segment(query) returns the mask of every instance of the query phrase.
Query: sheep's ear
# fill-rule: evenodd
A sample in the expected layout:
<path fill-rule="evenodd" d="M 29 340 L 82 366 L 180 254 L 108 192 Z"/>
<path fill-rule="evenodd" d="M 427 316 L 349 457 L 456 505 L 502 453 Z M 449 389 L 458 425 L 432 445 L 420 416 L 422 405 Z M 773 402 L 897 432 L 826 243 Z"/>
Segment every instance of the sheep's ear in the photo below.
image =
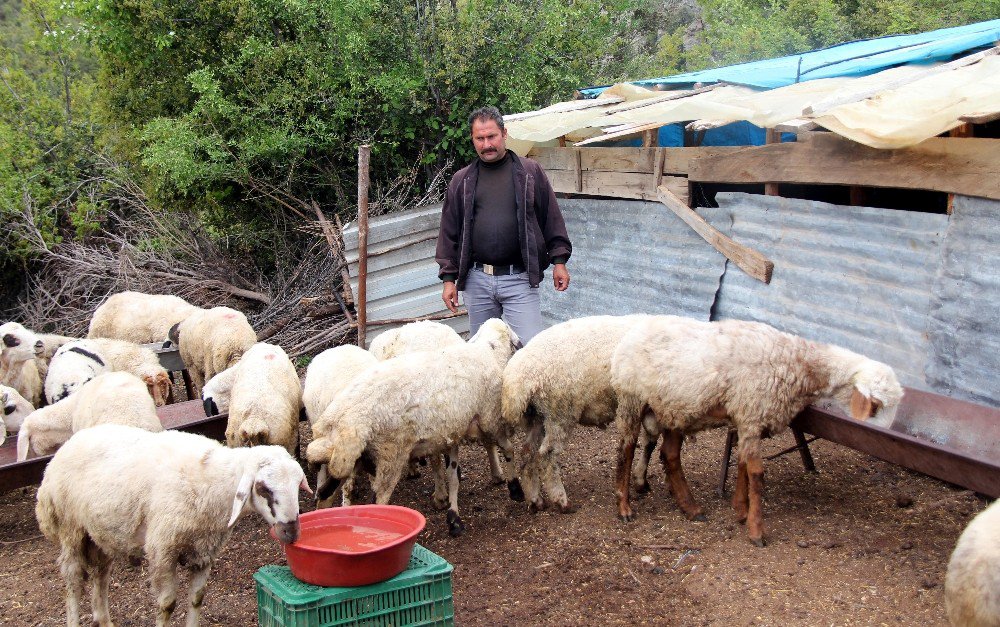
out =
<path fill-rule="evenodd" d="M 21 425 L 18 435 L 17 446 L 17 462 L 25 461 L 28 455 L 30 446 L 30 436 L 31 426 L 30 422 L 26 421 Z"/>
<path fill-rule="evenodd" d="M 3 391 L 1 392 L 0 393 L 0 404 L 6 405 L 9 399 L 9 395 L 7 391 Z"/>
<path fill-rule="evenodd" d="M 305 476 L 304 475 L 299 485 L 299 489 L 306 491 L 307 494 L 311 496 L 314 494 L 312 490 L 309 486 Z"/>
<path fill-rule="evenodd" d="M 168 341 L 176 345 L 180 344 L 179 343 L 179 323 L 175 323 L 175 324 L 171 326 L 168 332 Z"/>
<path fill-rule="evenodd" d="M 854 388 L 851 399 L 850 410 L 852 417 L 857 420 L 864 420 L 872 416 L 874 405 L 872 400 L 856 388 Z"/>
<path fill-rule="evenodd" d="M 230 528 L 234 525 L 251 493 L 255 475 L 254 471 L 250 469 L 246 469 L 243 474 L 236 489 L 231 515 L 228 525 Z"/>

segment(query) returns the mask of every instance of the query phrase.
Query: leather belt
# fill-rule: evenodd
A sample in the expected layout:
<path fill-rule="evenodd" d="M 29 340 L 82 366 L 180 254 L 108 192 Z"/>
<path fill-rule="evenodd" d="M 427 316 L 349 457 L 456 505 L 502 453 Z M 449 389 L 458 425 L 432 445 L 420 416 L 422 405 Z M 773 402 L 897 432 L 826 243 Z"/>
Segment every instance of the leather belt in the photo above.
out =
<path fill-rule="evenodd" d="M 518 265 L 513 264 L 509 265 L 496 265 L 486 264 L 478 262 L 474 262 L 473 267 L 482 271 L 486 274 L 493 276 L 502 276 L 526 272 L 524 268 Z"/>

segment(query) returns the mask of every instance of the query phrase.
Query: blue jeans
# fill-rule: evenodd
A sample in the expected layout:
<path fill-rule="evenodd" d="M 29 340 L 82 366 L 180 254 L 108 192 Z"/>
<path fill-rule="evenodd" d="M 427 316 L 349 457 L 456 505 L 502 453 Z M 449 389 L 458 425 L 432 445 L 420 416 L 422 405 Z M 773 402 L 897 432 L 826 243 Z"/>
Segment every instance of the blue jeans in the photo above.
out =
<path fill-rule="evenodd" d="M 478 269 L 472 267 L 467 274 L 463 299 L 469 314 L 470 324 L 470 337 L 476 333 L 481 325 L 488 319 L 502 317 L 509 324 L 524 345 L 543 328 L 540 310 L 540 290 L 529 286 L 527 272 L 501 276 L 489 275 Z"/>

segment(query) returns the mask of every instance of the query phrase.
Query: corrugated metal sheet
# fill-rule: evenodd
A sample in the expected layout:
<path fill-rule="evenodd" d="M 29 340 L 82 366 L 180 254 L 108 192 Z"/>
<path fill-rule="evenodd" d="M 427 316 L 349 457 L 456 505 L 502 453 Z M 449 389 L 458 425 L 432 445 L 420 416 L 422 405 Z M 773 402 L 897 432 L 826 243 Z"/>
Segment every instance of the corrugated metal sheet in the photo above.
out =
<path fill-rule="evenodd" d="M 563 199 L 560 205 L 573 246 L 573 254 L 568 265 L 572 282 L 567 292 L 557 293 L 552 286 L 549 272 L 542 286 L 542 313 L 544 321 L 549 325 L 575 317 L 606 314 L 653 313 L 676 314 L 707 320 L 726 260 L 662 204 L 621 200 Z M 723 221 L 724 212 L 714 209 L 698 209 L 716 222 Z"/>
<path fill-rule="evenodd" d="M 933 287 L 940 262 L 942 244 L 949 216 L 874 208 L 841 206 L 818 202 L 738 193 L 718 194 L 719 205 L 732 217 L 732 238 L 767 255 L 775 265 L 770 285 L 754 280 L 731 264 L 724 275 L 713 318 L 732 318 L 761 321 L 810 339 L 839 345 L 892 365 L 904 385 L 927 388 L 924 373 L 931 349 L 927 334 Z"/>
<path fill-rule="evenodd" d="M 411 318 L 448 313 L 441 298 L 441 284 L 437 277 L 438 265 L 433 261 L 442 205 L 434 205 L 369 219 L 368 243 L 367 317 L 370 322 L 402 318 Z M 349 264 L 352 291 L 358 295 L 358 231 L 356 222 L 351 222 L 344 227 L 345 256 Z M 468 317 L 464 316 L 441 321 L 462 333 L 468 332 Z M 400 325 L 380 325 L 368 328 L 367 335 L 369 342 L 380 333 Z"/>
<path fill-rule="evenodd" d="M 996 265 L 1000 248 L 1000 202 L 976 198 L 956 197 L 944 247 L 943 261 L 940 274 L 933 291 L 934 301 L 931 309 L 929 334 L 934 356 L 927 367 L 926 378 L 935 391 L 1000 408 L 1000 275 Z"/>

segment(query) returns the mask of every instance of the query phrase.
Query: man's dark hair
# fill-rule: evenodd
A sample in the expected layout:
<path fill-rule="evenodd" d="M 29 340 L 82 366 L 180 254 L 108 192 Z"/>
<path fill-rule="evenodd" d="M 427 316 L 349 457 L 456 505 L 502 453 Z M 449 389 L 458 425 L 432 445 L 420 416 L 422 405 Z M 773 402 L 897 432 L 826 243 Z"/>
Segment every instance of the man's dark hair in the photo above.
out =
<path fill-rule="evenodd" d="M 484 122 L 493 120 L 501 131 L 505 128 L 502 114 L 500 112 L 497 107 L 491 106 L 486 106 L 474 110 L 469 116 L 468 120 L 470 128 L 477 121 Z"/>

